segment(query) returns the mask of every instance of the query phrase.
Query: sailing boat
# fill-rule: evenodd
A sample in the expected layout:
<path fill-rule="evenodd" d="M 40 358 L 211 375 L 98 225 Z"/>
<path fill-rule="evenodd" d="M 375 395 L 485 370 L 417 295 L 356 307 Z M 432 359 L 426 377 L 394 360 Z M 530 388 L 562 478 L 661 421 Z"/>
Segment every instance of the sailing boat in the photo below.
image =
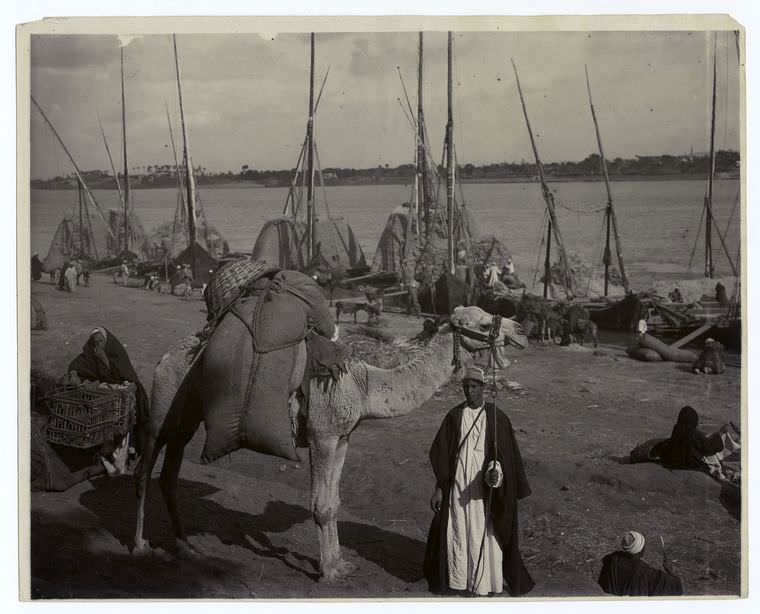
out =
<path fill-rule="evenodd" d="M 365 273 L 368 269 L 363 251 L 350 226 L 345 220 L 331 216 L 324 197 L 326 219 L 318 216 L 316 196 L 316 178 L 319 174 L 321 188 L 324 196 L 324 182 L 322 178 L 314 133 L 315 111 L 319 101 L 314 99 L 315 35 L 310 33 L 310 74 L 309 109 L 306 135 L 296 166 L 296 171 L 289 190 L 282 217 L 265 222 L 255 242 L 252 253 L 252 259 L 265 261 L 271 266 L 313 273 L 320 271 L 351 277 Z M 304 190 L 306 195 L 304 208 Z"/>
<path fill-rule="evenodd" d="M 621 277 L 627 293 L 625 298 L 603 309 L 594 310 L 592 305 L 591 317 L 601 327 L 621 330 L 628 329 L 632 323 L 626 314 L 642 314 L 641 310 L 635 308 L 637 303 L 643 306 L 648 322 L 648 329 L 657 334 L 668 334 L 683 337 L 673 345 L 678 347 L 708 332 L 715 337 L 721 337 L 737 347 L 740 339 L 738 270 L 728 251 L 725 240 L 725 233 L 718 228 L 713 213 L 713 183 L 715 172 L 715 130 L 717 75 L 717 43 L 713 38 L 713 74 L 711 94 L 711 115 L 709 145 L 709 162 L 705 194 L 697 237 L 701 234 L 702 223 L 705 222 L 704 246 L 704 278 L 711 280 L 708 285 L 696 280 L 671 280 L 655 284 L 656 295 L 648 293 L 636 294 L 630 293 L 623 263 L 606 170 L 606 166 L 589 86 L 589 99 L 595 124 L 608 194 L 608 206 L 606 215 L 607 233 L 607 246 L 605 252 L 605 269 L 609 263 L 610 221 L 615 233 Z M 714 266 L 712 241 L 716 233 L 734 278 L 717 279 L 713 293 Z M 718 285 L 723 285 L 723 292 L 730 292 L 733 286 L 733 298 L 729 300 L 725 294 L 719 301 Z M 688 287 L 688 296 L 680 296 L 682 290 L 685 295 Z M 677 287 L 679 292 L 668 292 Z M 607 278 L 605 274 L 605 294 Z"/>
<path fill-rule="evenodd" d="M 122 195 L 115 170 L 114 175 L 121 202 L 121 211 L 109 209 L 106 214 L 87 185 L 84 176 L 62 138 L 33 95 L 31 100 L 49 127 L 72 164 L 77 182 L 77 199 L 72 214 L 65 216 L 56 230 L 43 266 L 45 272 L 52 273 L 59 270 L 67 262 L 73 259 L 79 259 L 83 265 L 93 270 L 118 265 L 124 259 L 133 262 L 148 258 L 148 245 L 143 228 L 133 209 L 128 206 L 128 194 Z M 123 53 L 122 49 L 121 61 L 122 73 L 122 115 L 125 122 L 124 100 Z M 113 168 L 110 151 L 101 126 L 107 152 Z M 126 166 L 126 140 L 124 146 Z"/>
<path fill-rule="evenodd" d="M 445 148 L 447 175 L 445 208 L 439 203 L 438 174 L 429 149 L 423 102 L 423 71 L 424 49 L 423 33 L 419 32 L 418 44 L 418 81 L 416 121 L 413 125 L 415 132 L 415 179 L 411 199 L 393 210 L 389 216 L 375 252 L 372 268 L 375 272 L 393 273 L 399 278 L 405 267 L 425 280 L 419 298 L 422 311 L 434 313 L 449 313 L 454 304 L 469 302 L 468 284 L 472 282 L 473 242 L 478 236 L 475 223 L 470 213 L 456 198 L 456 166 L 453 130 L 453 34 L 448 32 L 448 119 L 446 127 Z M 464 261 L 460 259 L 458 275 L 454 250 L 460 248 L 468 255 Z"/>

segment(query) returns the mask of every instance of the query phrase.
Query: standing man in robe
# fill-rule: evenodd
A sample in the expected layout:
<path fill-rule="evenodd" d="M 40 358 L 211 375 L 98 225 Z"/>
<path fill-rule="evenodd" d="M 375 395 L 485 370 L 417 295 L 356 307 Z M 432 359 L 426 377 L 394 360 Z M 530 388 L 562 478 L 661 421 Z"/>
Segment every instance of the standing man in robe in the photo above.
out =
<path fill-rule="evenodd" d="M 430 449 L 430 459 L 436 478 L 436 487 L 430 504 L 435 514 L 428 537 L 423 569 L 431 591 L 437 593 L 465 592 L 472 595 L 500 594 L 506 584 L 512 596 L 524 595 L 534 588 L 534 582 L 524 565 L 518 547 L 517 500 L 531 494 L 510 419 L 492 403 L 483 403 L 485 377 L 482 368 L 467 368 L 462 381 L 465 401 L 447 413 Z"/>

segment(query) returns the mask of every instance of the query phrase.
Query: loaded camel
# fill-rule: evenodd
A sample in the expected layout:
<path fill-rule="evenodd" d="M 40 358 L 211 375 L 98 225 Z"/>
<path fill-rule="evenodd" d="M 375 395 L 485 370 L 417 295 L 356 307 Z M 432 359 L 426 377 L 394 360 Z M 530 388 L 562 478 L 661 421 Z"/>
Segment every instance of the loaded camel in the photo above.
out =
<path fill-rule="evenodd" d="M 339 486 L 350 434 L 363 419 L 390 418 L 406 415 L 425 403 L 453 374 L 452 359 L 455 347 L 453 331 L 460 331 L 463 364 L 473 360 L 474 356 L 491 350 L 488 336 L 495 318 L 478 307 L 458 307 L 448 321 L 439 326 L 429 326 L 430 337 L 425 348 L 407 363 L 392 369 L 382 369 L 357 360 L 349 362 L 347 373 L 326 389 L 312 382 L 306 429 L 311 467 L 311 509 L 319 537 L 321 579 L 330 583 L 350 573 L 353 566 L 343 559 L 338 539 L 337 516 L 339 505 Z M 188 543 L 182 525 L 177 503 L 177 485 L 184 449 L 204 418 L 204 385 L 203 358 L 192 361 L 199 342 L 196 337 L 187 337 L 162 358 L 155 370 L 152 393 L 150 437 L 135 473 L 138 497 L 135 551 L 146 551 L 149 547 L 143 535 L 144 517 L 148 483 L 159 452 L 166 445 L 166 453 L 160 476 L 160 486 L 179 548 L 194 549 Z M 503 318 L 492 342 L 501 350 L 508 344 L 520 348 L 528 346 L 519 323 Z M 290 380 L 294 391 L 300 381 L 306 360 L 305 345 L 302 341 Z M 235 352 L 231 347 L 227 354 L 232 372 Z"/>

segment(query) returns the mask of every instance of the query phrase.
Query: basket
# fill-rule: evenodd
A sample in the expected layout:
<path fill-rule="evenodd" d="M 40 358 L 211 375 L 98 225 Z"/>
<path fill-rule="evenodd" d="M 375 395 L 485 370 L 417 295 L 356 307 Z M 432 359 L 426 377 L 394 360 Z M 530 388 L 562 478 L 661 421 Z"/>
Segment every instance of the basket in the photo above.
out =
<path fill-rule="evenodd" d="M 135 383 L 130 383 L 126 385 L 114 388 L 87 384 L 78 387 L 58 390 L 50 394 L 47 398 L 50 416 L 47 432 L 47 439 L 49 443 L 78 448 L 88 448 L 100 445 L 118 435 L 126 434 L 135 423 Z"/>
<path fill-rule="evenodd" d="M 263 261 L 252 260 L 248 258 L 241 258 L 227 263 L 214 273 L 205 292 L 205 297 L 209 322 L 213 322 L 228 310 L 244 292 L 247 285 L 264 275 L 279 270 L 270 266 Z"/>

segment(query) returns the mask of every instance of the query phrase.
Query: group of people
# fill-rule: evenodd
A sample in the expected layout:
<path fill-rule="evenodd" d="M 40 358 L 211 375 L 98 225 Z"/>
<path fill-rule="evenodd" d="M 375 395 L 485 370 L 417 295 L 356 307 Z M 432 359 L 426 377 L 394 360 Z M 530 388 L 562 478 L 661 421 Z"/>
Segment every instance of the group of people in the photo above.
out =
<path fill-rule="evenodd" d="M 496 294 L 505 294 L 510 289 L 524 288 L 525 286 L 521 281 L 515 271 L 515 266 L 510 255 L 503 267 L 499 267 L 494 261 L 489 262 L 485 268 L 483 275 L 485 285 Z"/>
<path fill-rule="evenodd" d="M 89 286 L 90 271 L 87 263 L 77 259 L 73 259 L 68 262 L 55 273 L 54 279 L 58 290 L 66 291 L 74 293 L 79 285 Z"/>
<path fill-rule="evenodd" d="M 472 367 L 465 370 L 462 383 L 465 400 L 447 413 L 432 443 L 429 456 L 436 482 L 430 503 L 434 516 L 428 535 L 424 564 L 424 572 L 431 591 L 438 594 L 460 594 L 477 596 L 498 595 L 506 588 L 511 596 L 521 596 L 531 591 L 535 584 L 521 557 L 518 544 L 518 500 L 531 494 L 523 462 L 510 419 L 496 405 L 484 401 L 485 375 L 482 369 Z M 680 596 L 684 588 L 663 548 L 661 569 L 654 568 L 642 560 L 646 543 L 645 535 L 631 529 L 620 538 L 620 548 L 604 557 L 598 583 L 606 593 L 621 596 Z M 691 406 L 681 410 L 670 437 L 654 447 L 651 458 L 670 468 L 703 470 L 720 479 L 725 478 L 722 460 L 740 449 L 739 432 L 731 423 L 709 437 L 698 429 L 698 414 Z"/>
<path fill-rule="evenodd" d="M 431 259 L 424 259 L 418 272 L 413 258 L 401 261 L 401 287 L 406 290 L 406 315 L 420 315 L 421 311 L 419 300 L 419 292 L 421 287 L 430 293 L 430 301 L 432 305 L 436 305 L 435 298 L 436 267 Z M 483 268 L 482 281 L 483 285 L 497 293 L 506 293 L 509 288 L 520 288 L 524 286 L 515 272 L 515 266 L 510 255 L 502 268 L 491 261 Z M 454 277 L 466 284 L 476 283 L 473 278 L 480 279 L 477 273 L 471 278 L 467 251 L 465 243 L 460 241 L 455 252 L 454 271 Z M 438 273 L 447 273 L 445 262 Z"/>

